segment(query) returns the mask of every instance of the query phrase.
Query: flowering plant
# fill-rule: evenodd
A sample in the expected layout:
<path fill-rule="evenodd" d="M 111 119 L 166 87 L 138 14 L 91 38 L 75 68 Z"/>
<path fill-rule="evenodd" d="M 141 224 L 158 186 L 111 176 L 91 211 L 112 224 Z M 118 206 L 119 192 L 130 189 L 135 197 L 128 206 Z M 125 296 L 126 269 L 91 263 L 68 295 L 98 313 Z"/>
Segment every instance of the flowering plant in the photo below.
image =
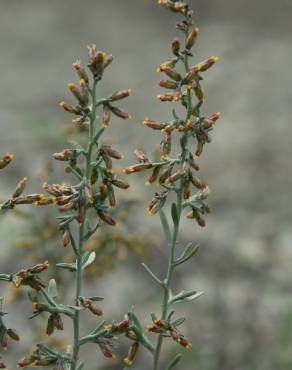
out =
<path fill-rule="evenodd" d="M 192 49 L 195 44 L 199 30 L 194 24 L 192 17 L 193 13 L 189 6 L 184 1 L 158 0 L 161 6 L 175 13 L 182 15 L 183 20 L 177 24 L 177 29 L 182 34 L 183 42 L 178 38 L 173 39 L 171 46 L 172 57 L 158 67 L 158 71 L 166 75 L 168 79 L 162 79 L 159 84 L 163 88 L 170 91 L 156 97 L 162 102 L 172 102 L 181 104 L 185 112 L 182 116 L 177 113 L 176 109 L 172 109 L 172 117 L 164 123 L 147 117 L 143 123 L 149 128 L 162 132 L 162 138 L 160 144 L 160 161 L 151 161 L 144 152 L 137 149 L 134 153 L 139 163 L 126 168 L 124 172 L 130 174 L 148 170 L 152 170 L 146 184 L 158 184 L 159 190 L 155 194 L 149 205 L 147 211 L 151 216 L 159 213 L 169 252 L 167 272 L 165 278 L 161 279 L 145 265 L 144 266 L 154 280 L 162 289 L 162 309 L 159 315 L 151 314 L 152 322 L 147 328 L 148 332 L 157 334 L 158 338 L 153 353 L 153 370 L 157 370 L 160 366 L 160 360 L 163 341 L 170 338 L 186 349 L 191 348 L 191 344 L 181 331 L 180 327 L 186 318 L 176 318 L 173 305 L 180 302 L 187 302 L 198 298 L 203 293 L 194 290 L 175 293 L 172 288 L 173 279 L 175 270 L 190 259 L 197 253 L 199 246 L 191 241 L 177 257 L 181 222 L 183 213 L 188 210 L 186 217 L 197 222 L 200 227 L 205 227 L 205 216 L 211 211 L 205 200 L 209 194 L 209 186 L 194 174 L 199 171 L 198 159 L 202 153 L 205 145 L 211 142 L 210 132 L 214 127 L 216 122 L 220 117 L 220 113 L 215 113 L 208 116 L 203 116 L 202 109 L 204 94 L 201 85 L 203 79 L 202 75 L 217 62 L 218 58 L 213 56 L 195 65 L 190 65 L 190 60 L 193 56 Z M 178 154 L 172 154 L 176 133 L 179 139 L 180 150 Z M 167 370 L 172 369 L 181 359 L 180 353 L 167 365 Z M 176 196 L 172 202 L 169 217 L 166 206 L 172 195 Z M 195 142 L 195 151 L 192 150 Z"/>

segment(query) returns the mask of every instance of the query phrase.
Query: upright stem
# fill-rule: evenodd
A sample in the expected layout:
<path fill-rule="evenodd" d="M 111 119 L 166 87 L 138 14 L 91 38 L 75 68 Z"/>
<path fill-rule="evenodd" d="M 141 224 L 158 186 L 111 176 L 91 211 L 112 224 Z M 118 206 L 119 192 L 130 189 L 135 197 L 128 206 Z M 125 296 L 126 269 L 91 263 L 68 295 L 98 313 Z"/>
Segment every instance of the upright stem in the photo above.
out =
<path fill-rule="evenodd" d="M 164 291 L 163 296 L 161 317 L 162 321 L 167 319 L 168 311 L 168 303 L 170 294 L 173 275 L 175 268 L 175 255 L 176 247 L 179 235 L 180 222 L 182 213 L 183 195 L 183 183 L 181 180 L 180 186 L 176 193 L 177 195 L 176 203 L 177 215 L 177 223 L 174 223 L 174 227 L 171 240 L 170 247 L 168 266 L 166 277 L 164 281 L 163 288 Z M 164 338 L 162 332 L 158 338 L 154 354 L 153 370 L 158 370 L 159 363 L 162 346 Z M 185 132 L 181 142 L 181 163 L 184 163 L 186 157 L 187 151 L 188 136 Z M 185 123 L 190 119 L 192 111 L 192 100 L 191 93 L 188 89 L 187 96 L 187 113 Z M 188 55 L 186 53 L 182 61 L 187 74 L 190 70 L 188 59 Z M 189 31 L 188 29 L 185 33 L 185 42 Z"/>
<path fill-rule="evenodd" d="M 87 210 L 85 205 L 84 208 L 84 213 L 82 221 L 79 227 L 79 239 L 77 252 L 76 257 L 77 262 L 76 281 L 75 303 L 78 307 L 80 304 L 80 297 L 82 293 L 82 261 L 84 242 L 84 230 Z M 86 156 L 86 166 L 84 175 L 88 181 L 90 177 L 90 169 L 92 157 L 92 151 L 94 143 L 93 141 L 94 133 L 94 124 L 96 120 L 96 110 L 97 106 L 96 99 L 96 89 L 97 81 L 94 81 L 93 87 L 91 92 L 92 104 L 92 110 L 90 115 L 89 130 L 88 142 Z M 78 362 L 80 343 L 80 312 L 76 310 L 73 320 L 74 336 L 73 359 L 71 370 L 76 370 Z"/>

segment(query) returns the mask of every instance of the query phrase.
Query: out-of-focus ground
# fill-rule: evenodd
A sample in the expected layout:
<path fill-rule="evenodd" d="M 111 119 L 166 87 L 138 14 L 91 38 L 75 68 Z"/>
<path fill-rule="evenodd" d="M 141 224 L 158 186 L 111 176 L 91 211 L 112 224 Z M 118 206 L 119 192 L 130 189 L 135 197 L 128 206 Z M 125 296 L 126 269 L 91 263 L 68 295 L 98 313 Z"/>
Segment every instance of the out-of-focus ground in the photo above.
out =
<path fill-rule="evenodd" d="M 291 205 L 292 191 L 291 161 L 292 155 L 292 77 L 291 68 L 292 48 L 292 4 L 290 0 L 204 0 L 192 1 L 201 31 L 196 50 L 197 61 L 214 54 L 220 56 L 220 63 L 207 74 L 204 85 L 207 95 L 205 112 L 221 111 L 223 116 L 214 133 L 212 145 L 208 146 L 201 160 L 201 176 L 210 184 L 212 191 L 211 204 L 214 211 L 208 218 L 208 228 L 201 230 L 186 221 L 182 240 L 198 240 L 203 246 L 201 252 L 177 278 L 177 288 L 192 288 L 205 291 L 205 295 L 193 304 L 181 307 L 180 311 L 188 316 L 187 332 L 195 350 L 188 352 L 181 369 L 190 370 L 261 370 L 290 369 L 292 365 L 292 209 Z M 68 117 L 58 107 L 58 101 L 65 96 L 66 83 L 75 78 L 70 64 L 77 58 L 86 59 L 86 44 L 93 42 L 101 49 L 113 53 L 116 59 L 105 78 L 101 94 L 128 87 L 133 89 L 133 97 L 124 104 L 133 113 L 134 119 L 130 122 L 115 121 L 109 133 L 126 156 L 124 164 L 132 163 L 131 152 L 136 145 L 150 152 L 161 139 L 139 124 L 145 115 L 160 119 L 169 119 L 170 106 L 157 103 L 154 97 L 159 92 L 156 66 L 169 57 L 169 43 L 176 34 L 173 25 L 176 21 L 176 16 L 160 9 L 153 0 L 94 0 L 73 1 L 0 0 L 0 150 L 15 152 L 15 162 L 1 178 L 1 195 L 5 196 L 23 175 L 33 178 L 33 191 L 38 189 L 42 167 L 51 153 L 62 148 L 66 139 L 61 130 Z M 118 318 L 133 303 L 147 324 L 145 315 L 158 309 L 158 291 L 135 261 L 120 264 L 115 274 L 102 278 L 96 285 L 97 292 L 106 296 L 105 309 Z M 0 267 L 2 271 L 14 259 L 19 263 L 19 251 L 13 248 L 16 236 L 22 226 L 8 217 L 1 220 L 0 230 L 1 234 Z M 132 217 L 134 234 L 137 226 L 160 238 L 161 234 L 156 219 L 145 219 L 144 208 L 137 208 Z M 158 251 L 148 245 L 153 257 L 150 263 L 154 271 L 160 271 L 165 255 L 163 241 Z M 144 206 L 151 193 L 144 191 L 144 179 L 132 177 L 131 181 L 133 192 L 147 195 Z M 19 312 L 13 324 L 26 330 L 30 322 L 22 320 Z M 138 368 L 145 369 L 150 359 L 146 356 L 137 362 Z M 11 359 L 23 352 L 23 348 L 10 350 Z"/>

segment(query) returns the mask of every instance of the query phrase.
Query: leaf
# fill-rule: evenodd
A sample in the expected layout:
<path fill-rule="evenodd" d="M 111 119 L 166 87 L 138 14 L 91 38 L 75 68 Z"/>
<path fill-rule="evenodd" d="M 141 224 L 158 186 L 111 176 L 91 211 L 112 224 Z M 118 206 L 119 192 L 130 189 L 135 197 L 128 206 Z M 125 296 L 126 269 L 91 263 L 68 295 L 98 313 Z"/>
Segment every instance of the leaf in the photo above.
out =
<path fill-rule="evenodd" d="M 91 300 L 94 301 L 100 301 L 104 300 L 104 298 L 99 296 L 93 296 L 88 298 Z"/>
<path fill-rule="evenodd" d="M 96 252 L 92 251 L 94 252 L 89 253 L 85 260 L 85 262 L 82 261 L 82 268 L 83 270 L 95 261 L 96 256 Z"/>
<path fill-rule="evenodd" d="M 175 261 L 175 265 L 177 266 L 185 262 L 194 256 L 198 251 L 200 247 L 200 245 L 198 244 L 194 244 L 191 242 L 190 242 L 179 258 Z"/>
<path fill-rule="evenodd" d="M 129 311 L 128 316 L 129 318 L 138 329 L 143 332 L 143 329 L 140 323 L 138 318 L 134 312 L 133 311 L 133 307 L 130 312 Z"/>
<path fill-rule="evenodd" d="M 185 322 L 186 318 L 182 317 L 183 318 L 180 318 L 172 322 L 172 324 L 174 327 L 178 327 L 179 326 Z"/>
<path fill-rule="evenodd" d="M 172 369 L 178 364 L 182 357 L 182 354 L 177 354 L 175 357 L 169 364 L 165 370 L 170 370 Z"/>
<path fill-rule="evenodd" d="M 177 207 L 175 203 L 172 203 L 171 210 L 172 219 L 175 226 L 176 225 L 177 227 L 178 223 L 178 220 Z"/>
<path fill-rule="evenodd" d="M 64 269 L 70 270 L 71 272 L 76 271 L 77 267 L 76 268 L 76 263 L 60 263 L 56 264 L 56 267 Z"/>
<path fill-rule="evenodd" d="M 160 217 L 163 228 L 166 238 L 168 242 L 171 242 L 171 233 L 170 228 L 168 222 L 168 221 L 164 212 L 162 208 L 159 212 Z"/>
<path fill-rule="evenodd" d="M 144 346 L 146 348 L 152 353 L 154 352 L 154 349 L 151 343 L 145 335 L 142 327 L 140 323 L 138 318 L 133 311 L 133 307 L 132 309 L 128 314 L 128 316 L 133 325 L 132 328 L 133 331 L 138 338 L 139 340 Z"/>
<path fill-rule="evenodd" d="M 176 303 L 186 302 L 191 301 L 200 297 L 203 293 L 201 290 L 201 292 L 193 291 L 182 291 L 176 295 L 173 296 L 169 298 L 168 305 L 170 305 Z"/>
<path fill-rule="evenodd" d="M 57 285 L 55 279 L 50 279 L 48 287 L 48 295 L 52 298 L 56 298 L 58 296 L 58 292 Z"/>
<path fill-rule="evenodd" d="M 84 369 L 85 364 L 83 363 L 85 362 L 83 362 L 79 364 L 77 368 L 77 370 L 81 370 Z"/>

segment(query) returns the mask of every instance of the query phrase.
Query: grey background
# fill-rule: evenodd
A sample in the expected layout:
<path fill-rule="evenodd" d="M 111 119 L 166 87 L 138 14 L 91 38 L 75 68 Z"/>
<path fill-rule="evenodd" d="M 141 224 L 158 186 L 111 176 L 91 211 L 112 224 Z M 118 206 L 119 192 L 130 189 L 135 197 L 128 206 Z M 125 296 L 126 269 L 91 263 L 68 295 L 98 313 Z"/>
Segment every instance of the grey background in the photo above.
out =
<path fill-rule="evenodd" d="M 191 306 L 181 308 L 182 312 L 191 317 L 186 332 L 193 342 L 194 350 L 188 354 L 181 369 L 220 370 L 261 370 L 290 369 L 292 365 L 292 308 L 291 267 L 292 263 L 291 198 L 292 113 L 291 32 L 292 4 L 290 0 L 205 0 L 191 1 L 201 31 L 196 50 L 197 61 L 213 55 L 220 56 L 220 62 L 207 74 L 204 84 L 206 95 L 205 113 L 221 111 L 222 116 L 213 135 L 213 144 L 209 145 L 201 161 L 202 177 L 210 184 L 212 191 L 211 204 L 214 211 L 209 218 L 207 230 L 199 230 L 186 222 L 183 234 L 185 239 L 198 240 L 204 247 L 199 255 L 179 277 L 179 287 L 205 290 L 205 295 Z M 65 96 L 66 84 L 76 77 L 70 67 L 75 58 L 86 60 L 86 44 L 93 42 L 101 49 L 115 54 L 115 61 L 105 77 L 101 95 L 117 89 L 132 87 L 133 97 L 124 104 L 133 114 L 134 118 L 131 122 L 115 121 L 110 134 L 125 155 L 124 165 L 133 162 L 131 154 L 135 145 L 151 152 L 159 142 L 160 138 L 139 125 L 144 116 L 168 120 L 170 110 L 168 105 L 159 104 L 154 97 L 159 91 L 156 67 L 169 57 L 169 43 L 176 33 L 173 27 L 177 16 L 160 9 L 153 0 L 16 1 L 0 0 L 0 152 L 15 151 L 15 163 L 1 179 L 1 194 L 8 194 L 10 188 L 23 174 L 34 178 L 37 190 L 39 172 L 49 154 L 61 148 L 66 137 L 61 132 L 67 118 L 56 104 Z M 116 274 L 100 281 L 102 291 L 110 283 L 115 294 L 107 297 L 110 304 L 124 299 L 119 315 L 130 302 L 134 303 L 147 324 L 146 314 L 158 307 L 157 292 L 139 266 L 129 264 L 118 269 Z M 6 218 L 0 227 L 3 237 L 0 266 L 4 266 L 8 254 L 7 248 L 13 244 L 14 226 Z M 143 223 L 145 229 L 161 236 L 155 219 L 144 221 L 144 211 L 138 210 L 134 222 Z M 153 251 L 152 267 L 158 270 L 163 263 L 164 254 L 162 241 L 160 253 Z M 131 178 L 133 191 L 144 192 L 144 178 Z M 141 369 L 148 368 L 149 357 L 137 362 Z M 140 294 L 141 288 L 146 292 L 144 298 Z M 139 274 L 140 279 L 133 279 L 133 274 Z M 122 287 L 127 286 L 127 299 Z M 145 205 L 150 196 L 148 191 Z"/>

